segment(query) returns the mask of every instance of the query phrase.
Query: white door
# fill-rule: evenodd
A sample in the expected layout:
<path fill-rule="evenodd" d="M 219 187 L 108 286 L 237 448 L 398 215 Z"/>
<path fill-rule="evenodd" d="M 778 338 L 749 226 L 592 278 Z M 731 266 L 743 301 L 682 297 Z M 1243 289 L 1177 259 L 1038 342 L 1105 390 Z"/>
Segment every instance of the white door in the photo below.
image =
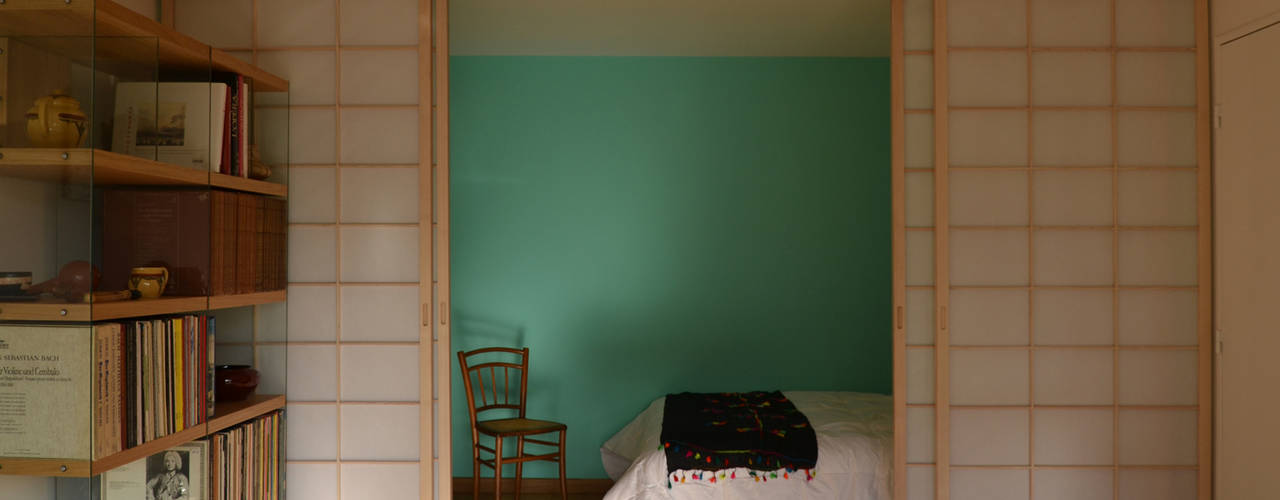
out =
<path fill-rule="evenodd" d="M 1224 340 L 1217 368 L 1216 498 L 1222 500 L 1276 499 L 1280 493 L 1280 23 L 1219 46 L 1215 90 L 1223 119 L 1215 135 L 1215 199 L 1216 325 Z"/>

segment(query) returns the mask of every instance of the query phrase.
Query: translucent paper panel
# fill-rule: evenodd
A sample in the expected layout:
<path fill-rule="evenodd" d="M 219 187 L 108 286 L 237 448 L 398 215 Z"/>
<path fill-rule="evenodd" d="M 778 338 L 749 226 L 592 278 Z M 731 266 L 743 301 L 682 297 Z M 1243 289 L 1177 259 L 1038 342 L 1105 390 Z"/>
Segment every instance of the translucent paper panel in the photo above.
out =
<path fill-rule="evenodd" d="M 1195 405 L 1197 401 L 1198 364 L 1196 351 L 1147 351 L 1121 351 L 1119 367 L 1120 384 L 1119 403 L 1131 405 Z"/>
<path fill-rule="evenodd" d="M 1112 231 L 1072 230 L 1036 231 L 1034 235 L 1034 283 L 1038 285 L 1108 285 L 1113 283 L 1113 270 Z"/>
<path fill-rule="evenodd" d="M 934 408 L 907 408 L 907 463 L 933 463 L 935 454 L 935 416 L 936 412 Z"/>
<path fill-rule="evenodd" d="M 1027 232 L 1022 230 L 952 230 L 950 245 L 950 268 L 952 286 L 981 285 L 1026 285 L 1028 281 L 1028 243 Z"/>
<path fill-rule="evenodd" d="M 1197 459 L 1196 450 L 1197 434 L 1196 430 L 1197 416 L 1195 410 L 1121 410 L 1120 415 L 1119 441 L 1120 461 L 1121 465 L 1195 465 Z"/>
<path fill-rule="evenodd" d="M 1119 145 L 1118 158 L 1121 166 L 1172 166 L 1187 167 L 1196 166 L 1196 125 L 1194 112 L 1168 111 L 1128 111 L 1119 113 L 1118 120 Z"/>
<path fill-rule="evenodd" d="M 950 325 L 951 331 L 950 341 L 952 345 L 1026 345 L 1028 341 L 1029 309 L 1028 290 L 988 290 L 966 289 L 951 291 Z"/>
<path fill-rule="evenodd" d="M 1032 94 L 1033 104 L 1040 106 L 1098 106 L 1109 105 L 1111 101 L 1111 56 L 1105 52 L 1038 52 L 1032 54 Z M 1059 6 L 1073 5 L 1072 2 L 1053 1 L 1052 5 Z"/>
<path fill-rule="evenodd" d="M 999 171 L 955 170 L 950 173 L 950 224 L 962 226 L 972 225 L 997 226 L 1026 225 L 1028 221 L 1027 171 Z"/>
<path fill-rule="evenodd" d="M 906 114 L 904 120 L 905 145 L 904 164 L 906 168 L 930 168 L 934 166 L 934 122 L 932 114 Z"/>
<path fill-rule="evenodd" d="M 1014 470 L 996 469 L 992 470 L 976 469 L 955 469 L 950 472 L 950 499 L 955 500 L 1025 500 L 1029 498 L 1030 492 L 1030 470 Z"/>
<path fill-rule="evenodd" d="M 911 466 L 906 469 L 907 479 L 907 500 L 933 500 L 935 497 L 935 479 L 936 475 L 935 468 L 931 466 Z"/>
<path fill-rule="evenodd" d="M 1188 47 L 1195 47 L 1195 0 L 1116 0 L 1117 44 L 1122 47 L 1151 47 L 1155 46 Z"/>
<path fill-rule="evenodd" d="M 1113 351 L 1107 350 L 1052 349 L 1043 349 L 1034 351 L 1034 402 L 1039 405 L 1108 405 L 1113 403 Z"/>
<path fill-rule="evenodd" d="M 904 40 L 906 50 L 933 50 L 933 0 L 904 0 Z"/>
<path fill-rule="evenodd" d="M 1023 407 L 1010 409 L 951 409 L 951 433 L 950 452 L 952 465 L 1027 465 L 1029 458 L 1029 411 Z"/>
<path fill-rule="evenodd" d="M 961 52 L 950 53 L 949 81 L 950 106 L 1025 106 L 1027 102 L 1027 58 L 1024 53 L 1016 52 Z"/>
<path fill-rule="evenodd" d="M 1196 284 L 1197 276 L 1197 231 L 1121 231 L 1119 246 L 1120 256 L 1119 277 L 1121 285 L 1161 285 L 1190 286 Z"/>
<path fill-rule="evenodd" d="M 1036 111 L 1033 117 L 1033 163 L 1039 166 L 1108 166 L 1112 164 L 1112 121 L 1109 111 Z"/>
<path fill-rule="evenodd" d="M 1112 190 L 1113 176 L 1111 171 L 1089 169 L 1083 170 L 1045 170 L 1033 172 L 1032 188 L 1033 222 L 1038 225 L 1111 225 L 1113 221 L 1113 195 Z"/>
<path fill-rule="evenodd" d="M 906 285 L 911 286 L 925 286 L 934 284 L 934 237 L 932 231 L 907 231 L 906 236 Z"/>
<path fill-rule="evenodd" d="M 1119 172 L 1119 224 L 1124 225 L 1149 226 L 1189 226 L 1197 224 L 1197 172 L 1193 171 L 1138 170 Z"/>
<path fill-rule="evenodd" d="M 1193 290 L 1121 290 L 1119 297 L 1119 340 L 1122 345 L 1197 345 L 1197 293 Z"/>
<path fill-rule="evenodd" d="M 1024 350 L 977 350 L 965 349 L 950 351 L 950 366 L 951 403 L 955 405 L 1016 405 L 1029 403 L 1028 351 Z"/>
<path fill-rule="evenodd" d="M 1034 462 L 1038 465 L 1106 465 L 1113 463 L 1113 425 L 1114 419 L 1112 410 L 1060 409 L 1047 410 L 1038 408 L 1035 412 L 1034 439 Z"/>
<path fill-rule="evenodd" d="M 907 404 L 933 404 L 935 399 L 935 370 L 934 349 L 930 348 L 908 349 L 907 354 Z"/>
<path fill-rule="evenodd" d="M 1031 35 L 1032 46 L 1043 47 L 1096 47 L 1109 46 L 1111 39 L 1111 2 L 1107 0 L 1031 0 L 1031 23 L 1034 28 Z"/>
<path fill-rule="evenodd" d="M 933 57 L 926 55 L 909 55 L 904 58 L 905 82 L 905 105 L 907 109 L 932 109 L 934 100 L 933 69 Z"/>
<path fill-rule="evenodd" d="M 1112 290 L 1059 290 L 1047 289 L 1034 291 L 1033 309 L 1034 326 L 1034 343 L 1038 345 L 1111 345 L 1114 339 L 1113 310 Z"/>
<path fill-rule="evenodd" d="M 952 111 L 950 118 L 950 161 L 953 166 L 1025 166 L 1027 162 L 1027 113 L 1020 111 Z"/>
<path fill-rule="evenodd" d="M 934 200 L 935 196 L 933 174 L 929 172 L 907 172 L 905 176 L 905 214 L 907 227 L 931 227 L 934 223 Z"/>
<path fill-rule="evenodd" d="M 1191 470 L 1120 470 L 1119 475 L 1119 498 L 1126 500 L 1197 500 L 1197 471 Z"/>
<path fill-rule="evenodd" d="M 906 295 L 906 308 L 905 315 L 906 341 L 908 345 L 930 345 L 934 343 L 935 328 L 934 321 L 934 292 L 930 290 L 907 290 Z"/>
<path fill-rule="evenodd" d="M 1119 52 L 1117 56 L 1117 103 L 1121 105 L 1148 106 L 1194 106 L 1196 102 L 1196 57 L 1194 52 Z"/>
<path fill-rule="evenodd" d="M 1026 45 L 1026 0 L 950 0 L 948 4 L 948 20 L 949 44 L 953 47 L 1018 47 Z"/>
<path fill-rule="evenodd" d="M 1114 473 L 1110 470 L 1090 470 L 1038 469 L 1033 472 L 1033 495 L 1036 500 L 1113 500 L 1113 489 Z"/>

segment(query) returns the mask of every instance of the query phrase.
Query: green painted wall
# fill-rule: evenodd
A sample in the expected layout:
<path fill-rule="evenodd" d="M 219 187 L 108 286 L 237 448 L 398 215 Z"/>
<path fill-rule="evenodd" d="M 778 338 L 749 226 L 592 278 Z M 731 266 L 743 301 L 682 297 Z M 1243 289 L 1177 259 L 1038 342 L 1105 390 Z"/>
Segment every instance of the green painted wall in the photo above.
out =
<path fill-rule="evenodd" d="M 569 427 L 568 477 L 605 477 L 597 449 L 653 399 L 668 392 L 791 389 L 891 392 L 890 74 L 887 58 L 451 57 L 452 336 L 454 351 L 497 345 L 531 348 L 530 417 L 564 421 Z M 455 359 L 453 456 L 455 475 L 470 477 L 469 424 Z M 528 466 L 525 477 L 554 477 L 553 464 Z"/>

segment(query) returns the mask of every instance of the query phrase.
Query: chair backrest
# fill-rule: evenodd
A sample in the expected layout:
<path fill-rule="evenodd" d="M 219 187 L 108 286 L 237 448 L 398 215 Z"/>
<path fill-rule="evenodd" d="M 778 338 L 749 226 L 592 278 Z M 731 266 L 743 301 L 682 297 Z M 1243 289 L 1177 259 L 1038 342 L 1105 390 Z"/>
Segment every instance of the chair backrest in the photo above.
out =
<path fill-rule="evenodd" d="M 525 418 L 525 403 L 527 388 L 529 353 L 528 348 L 519 349 L 492 347 L 457 353 L 466 393 L 469 413 L 472 425 L 473 441 L 477 436 L 475 425 L 479 414 L 493 410 L 514 410 L 519 418 Z M 481 356 L 486 359 L 494 358 L 511 357 L 503 355 L 515 355 L 516 362 L 488 360 L 472 365 L 469 360 L 474 357 Z"/>

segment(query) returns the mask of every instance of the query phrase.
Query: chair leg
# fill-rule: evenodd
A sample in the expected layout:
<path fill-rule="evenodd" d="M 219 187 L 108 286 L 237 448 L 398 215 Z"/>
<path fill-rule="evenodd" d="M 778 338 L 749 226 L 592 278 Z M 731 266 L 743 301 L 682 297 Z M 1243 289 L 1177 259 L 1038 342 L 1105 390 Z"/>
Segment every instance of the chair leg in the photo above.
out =
<path fill-rule="evenodd" d="M 480 450 L 477 443 L 473 448 L 473 500 L 479 500 L 479 490 L 481 466 L 479 454 Z"/>
<path fill-rule="evenodd" d="M 494 475 L 495 481 L 495 500 L 501 500 L 501 486 L 502 464 L 502 443 L 503 439 L 500 436 L 495 439 L 495 471 Z"/>
<path fill-rule="evenodd" d="M 559 449 L 559 456 L 558 460 L 559 464 L 559 475 L 560 489 L 562 500 L 567 500 L 567 487 L 565 469 L 565 442 L 567 431 L 565 430 L 560 430 Z"/>
<path fill-rule="evenodd" d="M 519 500 L 521 491 L 522 473 L 523 462 L 517 462 L 516 466 L 514 490 L 515 499 Z M 523 458 L 524 442 L 524 436 L 517 437 L 517 458 Z"/>

